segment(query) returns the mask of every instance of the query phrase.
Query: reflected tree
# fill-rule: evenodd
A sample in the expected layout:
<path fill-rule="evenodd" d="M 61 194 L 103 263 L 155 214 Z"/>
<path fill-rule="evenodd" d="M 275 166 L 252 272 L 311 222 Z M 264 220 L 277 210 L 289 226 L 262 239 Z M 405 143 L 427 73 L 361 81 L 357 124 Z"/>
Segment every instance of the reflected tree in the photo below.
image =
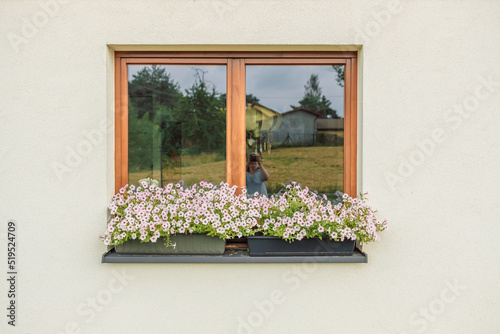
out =
<path fill-rule="evenodd" d="M 182 95 L 178 84 L 174 82 L 169 73 L 166 72 L 166 69 L 156 65 L 145 67 L 137 73 L 129 83 L 129 90 L 130 104 L 137 109 L 139 118 L 142 118 L 144 114 L 148 113 L 151 120 L 155 119 L 155 115 L 158 110 L 157 106 L 167 106 L 171 108 L 176 107 Z"/>
<path fill-rule="evenodd" d="M 135 171 L 158 168 L 161 160 L 161 152 L 165 147 L 169 146 L 170 139 L 165 134 L 165 119 L 172 113 L 171 111 L 177 109 L 182 96 L 179 86 L 166 71 L 166 69 L 159 66 L 154 65 L 152 66 L 146 66 L 137 73 L 133 75 L 133 79 L 129 83 L 129 167 L 131 171 Z"/>
<path fill-rule="evenodd" d="M 205 151 L 210 151 L 225 150 L 225 130 L 226 108 L 221 94 L 217 93 L 215 88 L 209 89 L 201 72 L 197 70 L 196 80 L 192 87 L 186 90 L 180 101 L 179 107 L 175 112 L 174 118 L 181 125 L 182 131 L 182 145 L 188 153 L 195 154 Z M 173 128 L 168 131 L 175 131 Z M 177 131 L 180 126 L 177 125 Z"/>
<path fill-rule="evenodd" d="M 218 151 L 225 152 L 225 121 L 226 115 L 225 104 L 220 94 L 216 92 L 215 88 L 209 89 L 204 79 L 204 73 L 200 70 L 195 68 L 195 83 L 182 94 L 179 86 L 172 78 L 165 68 L 153 65 L 145 67 L 138 72 L 129 83 L 129 170 L 134 171 L 157 170 L 174 165 L 178 161 L 177 157 L 184 154 L 197 154 L 207 151 Z"/>
<path fill-rule="evenodd" d="M 259 103 L 260 99 L 252 94 L 246 94 L 246 104 L 253 103 Z M 224 93 L 220 95 L 220 96 L 224 104 L 225 106 L 226 104 L 226 94 Z"/>
<path fill-rule="evenodd" d="M 331 103 L 322 92 L 317 74 L 312 74 L 310 78 L 305 86 L 305 91 L 304 96 L 299 102 L 298 106 L 291 105 L 292 109 L 302 108 L 310 110 L 318 113 L 324 118 L 340 118 L 335 110 L 330 107 Z"/>
<path fill-rule="evenodd" d="M 332 68 L 333 70 L 336 74 L 336 82 L 337 82 L 339 86 L 344 87 L 344 65 L 332 65 Z"/>

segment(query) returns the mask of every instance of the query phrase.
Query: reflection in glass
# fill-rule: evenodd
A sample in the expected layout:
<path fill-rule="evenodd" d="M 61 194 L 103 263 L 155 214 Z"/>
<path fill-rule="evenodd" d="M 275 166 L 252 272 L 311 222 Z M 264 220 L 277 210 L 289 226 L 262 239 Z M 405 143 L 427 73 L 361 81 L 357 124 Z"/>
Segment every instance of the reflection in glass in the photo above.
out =
<path fill-rule="evenodd" d="M 343 173 L 344 107 L 343 66 L 246 66 L 247 103 L 246 114 L 246 134 L 247 154 L 254 153 L 262 156 L 262 161 L 270 176 L 267 186 L 268 194 L 277 193 L 283 185 L 291 180 L 320 193 L 325 193 L 331 198 L 336 190 L 343 191 Z"/>
<path fill-rule="evenodd" d="M 165 66 L 149 65 L 129 65 L 129 184 L 138 184 L 139 179 L 150 178 L 158 180 L 162 186 L 168 183 L 176 183 L 183 179 L 185 186 L 205 180 L 216 184 L 225 180 L 226 140 L 225 66 L 203 66 L 169 65 Z"/>

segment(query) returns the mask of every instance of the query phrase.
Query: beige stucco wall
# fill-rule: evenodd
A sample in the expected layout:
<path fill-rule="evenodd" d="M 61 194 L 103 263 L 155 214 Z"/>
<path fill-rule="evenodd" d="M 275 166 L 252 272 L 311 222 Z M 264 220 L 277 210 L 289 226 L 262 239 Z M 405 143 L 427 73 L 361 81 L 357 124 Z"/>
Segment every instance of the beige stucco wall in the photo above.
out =
<path fill-rule="evenodd" d="M 500 327 L 499 242 L 499 183 L 500 29 L 500 5 L 499 1 L 236 1 L 58 1 L 0 1 L 0 231 L 1 277 L 6 277 L 6 223 L 13 219 L 18 225 L 18 295 L 16 328 L 7 325 L 7 279 L 0 279 L 1 333 L 9 333 L 168 333 L 496 333 Z M 160 50 L 200 50 L 328 49 L 361 50 L 359 90 L 359 191 L 369 191 L 370 201 L 391 224 L 381 242 L 364 247 L 369 256 L 369 264 L 215 264 L 125 265 L 100 264 L 100 256 L 106 249 L 98 238 L 105 226 L 106 206 L 114 190 L 113 159 L 113 50 Z M 91 146 L 84 144 L 89 133 L 95 137 Z M 53 166 L 65 165 L 68 169 L 57 173 Z M 86 154 L 70 157 L 70 152 L 79 150 Z"/>

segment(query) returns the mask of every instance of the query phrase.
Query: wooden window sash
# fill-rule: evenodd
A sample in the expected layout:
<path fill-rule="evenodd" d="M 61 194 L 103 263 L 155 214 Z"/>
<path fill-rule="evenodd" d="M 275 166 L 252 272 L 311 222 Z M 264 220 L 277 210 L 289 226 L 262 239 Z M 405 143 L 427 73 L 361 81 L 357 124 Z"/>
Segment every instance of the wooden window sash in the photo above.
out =
<path fill-rule="evenodd" d="M 289 59 L 283 58 L 285 59 L 267 58 L 254 58 L 250 59 L 245 59 L 245 65 L 281 65 L 285 66 L 290 65 L 345 65 L 348 60 L 346 59 L 332 59 L 328 58 L 306 59 Z"/>
<path fill-rule="evenodd" d="M 344 149 L 344 192 L 353 197 L 357 196 L 357 92 L 357 77 L 357 62 L 350 58 L 345 65 L 344 74 Z"/>
<path fill-rule="evenodd" d="M 128 73 L 126 61 L 125 59 L 115 59 L 115 68 L 117 71 L 115 85 L 115 168 L 115 193 L 117 193 L 121 187 L 128 183 L 128 78 L 127 80 Z"/>
<path fill-rule="evenodd" d="M 200 51 L 189 51 L 185 52 L 179 51 L 169 51 L 161 52 L 155 51 L 141 52 L 115 51 L 115 57 L 122 58 L 127 58 L 131 59 L 136 58 L 154 58 L 158 59 L 171 58 L 201 58 L 205 59 L 210 58 L 242 59 L 267 58 L 273 58 L 286 59 L 290 58 L 299 59 L 311 59 L 315 58 L 336 59 L 353 59 L 357 58 L 357 52 L 353 51 L 345 51 L 341 52 L 337 51 L 285 51 L 281 52 L 275 51 L 240 51 L 212 51 L 208 52 Z"/>
<path fill-rule="evenodd" d="M 245 134 L 246 65 L 344 65 L 344 171 L 344 192 L 352 196 L 356 196 L 357 190 L 357 52 L 351 52 L 115 52 L 115 193 L 128 182 L 128 64 L 150 65 L 154 64 L 167 65 L 181 64 L 186 65 L 226 65 L 227 84 L 226 147 L 226 180 L 230 185 L 245 186 Z"/>
<path fill-rule="evenodd" d="M 128 65 L 227 65 L 229 59 L 217 58 L 175 58 L 171 57 L 167 58 L 157 58 L 140 57 L 136 58 L 124 58 Z"/>

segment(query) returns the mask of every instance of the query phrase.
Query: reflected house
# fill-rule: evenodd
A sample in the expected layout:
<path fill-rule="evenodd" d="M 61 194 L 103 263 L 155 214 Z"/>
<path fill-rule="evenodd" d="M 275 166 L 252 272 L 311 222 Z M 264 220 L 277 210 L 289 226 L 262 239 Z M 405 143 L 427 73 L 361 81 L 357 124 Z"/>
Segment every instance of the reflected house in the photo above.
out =
<path fill-rule="evenodd" d="M 282 118 L 280 113 L 273 110 L 258 103 L 248 103 L 246 111 L 246 117 L 247 145 L 252 148 L 263 151 L 268 148 L 274 135 L 275 130 L 280 128 Z M 274 146 L 275 142 L 273 139 L 272 143 Z"/>
<path fill-rule="evenodd" d="M 318 144 L 331 145 L 339 146 L 343 144 L 344 132 L 344 119 L 335 119 L 323 118 L 316 120 L 316 141 Z"/>
<path fill-rule="evenodd" d="M 317 119 L 316 122 L 316 129 L 318 132 L 327 131 L 339 131 L 343 132 L 344 126 L 344 119 L 338 119 L 324 118 L 322 119 Z"/>
<path fill-rule="evenodd" d="M 247 104 L 246 119 L 247 141 L 248 146 L 258 149 L 260 147 L 264 152 L 270 143 L 274 146 L 307 146 L 316 144 L 318 140 L 321 144 L 335 144 L 339 138 L 343 138 L 344 123 L 344 119 L 333 119 L 321 118 L 321 114 L 304 108 L 298 108 L 282 113 L 277 112 L 269 108 L 257 103 Z"/>
<path fill-rule="evenodd" d="M 314 144 L 316 131 L 315 126 L 315 122 L 321 115 L 313 111 L 303 108 L 298 108 L 285 112 L 281 116 L 282 120 L 281 125 L 276 131 L 272 133 L 272 143 L 276 145 L 305 146 Z"/>
<path fill-rule="evenodd" d="M 247 131 L 267 131 L 275 129 L 279 118 L 281 115 L 280 113 L 262 105 L 258 103 L 248 103 L 246 113 L 246 127 Z"/>

